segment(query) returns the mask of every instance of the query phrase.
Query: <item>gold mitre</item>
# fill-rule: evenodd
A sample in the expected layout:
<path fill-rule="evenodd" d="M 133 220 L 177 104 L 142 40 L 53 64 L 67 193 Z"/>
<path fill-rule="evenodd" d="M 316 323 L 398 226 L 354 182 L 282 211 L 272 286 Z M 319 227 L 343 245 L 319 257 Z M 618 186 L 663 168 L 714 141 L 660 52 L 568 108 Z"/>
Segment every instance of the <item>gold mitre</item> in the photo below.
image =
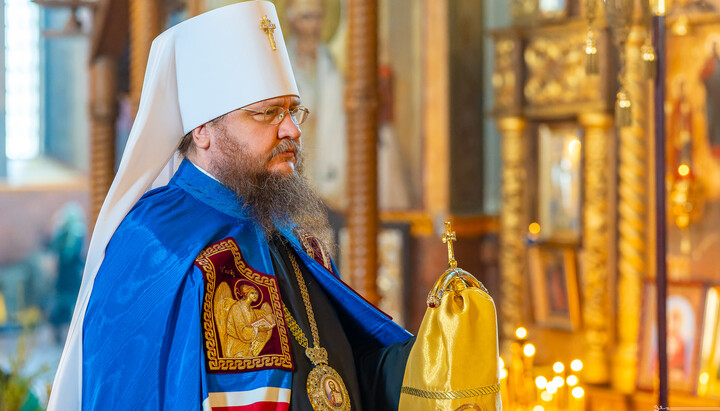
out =
<path fill-rule="evenodd" d="M 429 294 L 427 301 L 428 306 L 406 366 L 398 409 L 415 411 L 426 410 L 501 410 L 498 359 L 497 323 L 495 305 L 486 288 L 472 275 L 458 266 L 454 256 L 452 242 L 456 240 L 455 233 L 451 231 L 450 223 L 446 221 L 446 230 L 442 237 L 448 248 L 448 268 L 438 280 Z"/>

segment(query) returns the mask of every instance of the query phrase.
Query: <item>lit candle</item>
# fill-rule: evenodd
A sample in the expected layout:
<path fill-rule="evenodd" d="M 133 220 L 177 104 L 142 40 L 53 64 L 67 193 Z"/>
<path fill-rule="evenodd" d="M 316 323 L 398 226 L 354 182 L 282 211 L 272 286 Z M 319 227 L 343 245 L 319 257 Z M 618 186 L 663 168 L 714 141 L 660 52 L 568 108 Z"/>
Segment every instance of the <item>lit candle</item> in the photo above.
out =
<path fill-rule="evenodd" d="M 536 396 L 535 398 L 536 402 L 539 402 L 541 398 L 542 393 L 545 389 L 547 385 L 548 381 L 547 380 L 544 376 L 538 376 L 535 380 L 536 392 Z"/>
<path fill-rule="evenodd" d="M 518 327 L 516 330 L 516 336 L 520 342 L 523 342 L 527 337 L 528 333 L 526 328 L 522 327 Z"/>
<path fill-rule="evenodd" d="M 551 409 L 556 410 L 560 409 L 559 408 L 559 395 L 558 388 L 553 381 L 549 381 L 546 387 L 546 392 L 551 395 L 549 396 L 550 400 Z"/>
<path fill-rule="evenodd" d="M 580 359 L 575 359 L 570 363 L 570 368 L 576 375 L 569 375 L 566 380 L 568 393 L 569 409 L 572 411 L 584 411 L 584 390 L 579 385 L 580 382 L 579 375 L 584 366 Z M 576 398 L 576 394 L 580 396 Z M 578 391 L 574 389 L 579 388 Z"/>
<path fill-rule="evenodd" d="M 569 390 L 573 389 L 571 388 L 577 385 L 579 381 L 577 376 L 573 375 L 569 375 L 566 380 L 567 385 Z"/>
<path fill-rule="evenodd" d="M 498 372 L 500 388 L 501 400 L 503 404 L 509 404 L 508 399 L 507 387 L 508 371 L 505 367 L 504 361 L 502 357 L 498 357 Z"/>
<path fill-rule="evenodd" d="M 533 387 L 533 360 L 535 353 L 535 349 L 534 345 L 530 343 L 526 343 L 523 347 L 524 363 L 525 372 L 524 385 L 526 388 L 526 396 L 527 402 L 523 403 L 529 405 L 531 396 L 534 397 L 535 391 Z"/>
<path fill-rule="evenodd" d="M 572 411 L 584 411 L 584 395 L 585 393 L 583 387 L 575 386 L 571 392 L 572 396 L 570 404 L 571 404 L 569 409 Z"/>
<path fill-rule="evenodd" d="M 502 403 L 509 407 L 508 391 L 508 387 L 507 383 L 508 379 L 508 370 L 501 365 L 499 377 L 500 385 L 500 391 Z M 502 358 L 501 361 L 502 363 Z"/>
<path fill-rule="evenodd" d="M 581 360 L 577 359 L 576 359 L 571 362 L 571 370 L 577 373 L 578 372 L 583 369 L 583 364 Z"/>
<path fill-rule="evenodd" d="M 698 392 L 698 394 L 702 396 L 707 395 L 709 378 L 709 373 L 707 372 L 702 372 L 699 377 Z"/>
<path fill-rule="evenodd" d="M 553 384 L 557 387 L 558 391 L 557 395 L 556 395 L 559 408 L 564 409 L 568 408 L 568 392 L 567 388 L 565 384 L 565 365 L 561 362 L 556 362 L 553 366 L 553 370 L 556 375 L 553 379 Z"/>
<path fill-rule="evenodd" d="M 524 387 L 524 377 L 525 373 L 524 369 L 522 347 L 518 341 L 513 341 L 510 348 L 511 354 L 507 366 L 508 372 L 507 383 L 509 404 L 513 404 L 515 406 L 524 404 L 523 400 L 525 388 Z"/>

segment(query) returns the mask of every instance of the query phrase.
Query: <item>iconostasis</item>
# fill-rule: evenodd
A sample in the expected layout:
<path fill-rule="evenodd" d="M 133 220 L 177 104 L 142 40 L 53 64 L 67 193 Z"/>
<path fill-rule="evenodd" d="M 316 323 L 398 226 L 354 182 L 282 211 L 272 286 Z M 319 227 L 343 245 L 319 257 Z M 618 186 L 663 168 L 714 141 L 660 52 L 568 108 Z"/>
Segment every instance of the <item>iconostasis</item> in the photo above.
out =
<path fill-rule="evenodd" d="M 503 207 L 501 215 L 501 323 L 506 355 L 512 355 L 512 344 L 533 345 L 533 368 L 581 359 L 585 365 L 580 378 L 587 386 L 586 406 L 590 409 L 607 406 L 619 409 L 638 409 L 656 404 L 658 336 L 655 315 L 655 285 L 654 168 L 652 66 L 654 58 L 649 24 L 650 3 L 638 2 L 551 1 L 518 1 L 512 8 L 512 26 L 492 32 L 495 54 L 493 80 L 495 104 L 492 116 L 503 138 Z M 718 311 L 719 269 L 715 261 L 720 249 L 720 53 L 720 1 L 676 1 L 667 5 L 666 68 L 666 161 L 668 301 L 668 368 L 671 405 L 717 406 L 720 402 L 720 349 Z M 539 388 L 531 385 L 514 401 L 529 407 L 545 404 Z M 518 327 L 526 327 L 529 335 L 521 339 L 515 333 Z"/>

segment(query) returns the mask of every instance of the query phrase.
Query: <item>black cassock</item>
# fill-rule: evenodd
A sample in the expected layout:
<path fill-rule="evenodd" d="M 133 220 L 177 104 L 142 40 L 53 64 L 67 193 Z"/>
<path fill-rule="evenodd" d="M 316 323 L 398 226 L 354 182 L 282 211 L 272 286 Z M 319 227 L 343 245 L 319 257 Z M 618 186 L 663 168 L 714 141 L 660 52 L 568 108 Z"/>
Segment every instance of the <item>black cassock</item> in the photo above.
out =
<path fill-rule="evenodd" d="M 416 337 L 385 347 L 373 346 L 354 335 L 353 329 L 344 327 L 344 321 L 338 314 L 322 288 L 303 264 L 298 264 L 308 291 L 319 333 L 320 345 L 328 351 L 328 365 L 336 370 L 342 378 L 349 393 L 352 410 L 397 410 L 406 362 Z M 289 252 L 299 261 L 292 247 L 281 238 L 274 238 L 268 242 L 272 260 L 279 286 L 282 300 L 302 330 L 310 345 L 312 345 L 312 334 L 308 321 L 308 317 L 297 280 L 289 258 Z M 290 410 L 312 410 L 306 387 L 307 377 L 313 365 L 305 354 L 305 349 L 299 344 L 294 336 L 290 336 L 292 354 L 295 368 L 293 372 L 292 389 Z"/>

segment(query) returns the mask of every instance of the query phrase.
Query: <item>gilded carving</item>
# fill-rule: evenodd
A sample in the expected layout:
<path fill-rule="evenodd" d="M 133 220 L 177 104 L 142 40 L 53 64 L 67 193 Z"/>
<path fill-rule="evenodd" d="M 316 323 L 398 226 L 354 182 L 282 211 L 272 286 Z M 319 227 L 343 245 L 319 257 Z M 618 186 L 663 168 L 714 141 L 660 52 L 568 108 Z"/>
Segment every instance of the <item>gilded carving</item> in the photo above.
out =
<path fill-rule="evenodd" d="M 637 354 L 637 342 L 640 323 L 640 306 L 643 278 L 647 272 L 647 243 L 648 177 L 647 118 L 648 108 L 646 82 L 643 72 L 641 49 L 646 33 L 645 27 L 632 27 L 627 44 L 627 89 L 633 97 L 632 114 L 632 125 L 621 130 L 618 150 L 619 156 L 619 176 L 618 189 L 619 193 L 618 240 L 618 306 L 617 321 L 618 343 L 616 353 L 613 359 L 613 372 L 612 385 L 621 392 L 631 393 L 636 384 Z"/>
<path fill-rule="evenodd" d="M 523 289 L 525 264 L 524 225 L 525 220 L 523 203 L 526 174 L 525 167 L 524 138 L 525 120 L 517 117 L 498 118 L 497 123 L 502 136 L 502 158 L 503 162 L 502 179 L 502 206 L 500 221 L 501 249 L 500 257 L 501 275 L 501 311 L 502 318 L 500 330 L 505 341 L 511 341 L 518 326 L 523 325 L 522 309 L 523 305 Z"/>
<path fill-rule="evenodd" d="M 570 31 L 566 31 L 535 36 L 529 40 L 523 55 L 527 71 L 527 77 L 524 87 L 524 94 L 529 105 L 537 107 L 544 107 L 555 104 L 571 104 L 593 102 L 598 99 L 598 88 L 601 80 L 599 76 L 587 76 L 585 67 L 586 57 L 584 53 L 586 37 L 584 31 Z"/>
<path fill-rule="evenodd" d="M 517 62 L 515 56 L 519 50 L 520 46 L 516 39 L 508 38 L 498 38 L 495 43 L 495 60 L 492 78 L 492 84 L 494 92 L 494 98 L 495 110 L 499 111 L 519 106 L 520 103 L 516 97 L 516 91 L 520 80 L 518 77 Z"/>
<path fill-rule="evenodd" d="M 510 13 L 512 17 L 513 21 L 517 23 L 526 21 L 535 17 L 538 7 L 538 0 L 510 0 Z"/>
<path fill-rule="evenodd" d="M 587 367 L 583 377 L 590 383 L 606 383 L 609 378 L 608 344 L 609 340 L 609 304 L 608 281 L 609 269 L 608 265 L 609 225 L 609 175 L 607 171 L 611 136 L 610 131 L 612 124 L 611 117 L 604 113 L 591 113 L 580 115 L 579 120 L 585 130 L 584 170 L 583 243 L 583 254 L 582 269 L 584 306 L 583 307 L 583 319 L 588 347 Z"/>

